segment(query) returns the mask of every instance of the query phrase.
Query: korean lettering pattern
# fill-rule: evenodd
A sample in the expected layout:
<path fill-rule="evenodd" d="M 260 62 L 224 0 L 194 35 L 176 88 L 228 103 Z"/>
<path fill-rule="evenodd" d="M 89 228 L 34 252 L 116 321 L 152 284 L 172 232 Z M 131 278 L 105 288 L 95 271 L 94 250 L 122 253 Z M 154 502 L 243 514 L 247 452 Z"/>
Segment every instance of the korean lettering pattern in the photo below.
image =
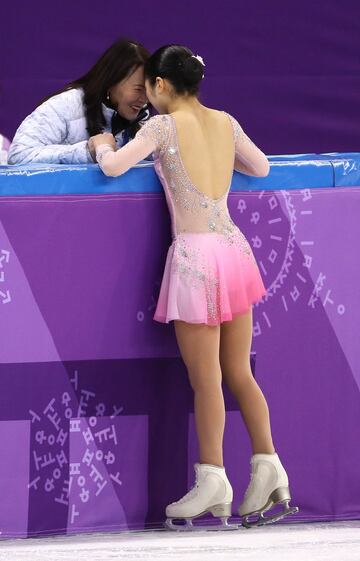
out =
<path fill-rule="evenodd" d="M 116 469 L 116 453 L 119 442 L 117 437 L 116 422 L 110 417 L 99 417 L 93 416 L 88 418 L 81 418 L 74 420 L 71 430 L 74 434 L 71 441 L 74 454 L 71 459 L 70 468 L 70 493 L 71 501 L 70 524 L 74 524 L 78 517 L 84 512 L 85 504 L 91 502 L 91 509 L 97 497 L 101 495 L 111 479 L 116 485 L 122 485 L 120 474 Z"/>
<path fill-rule="evenodd" d="M 116 469 L 116 454 L 118 443 L 115 420 L 122 411 L 122 407 L 114 404 L 110 407 L 106 403 L 96 401 L 96 393 L 87 388 L 79 387 L 79 371 L 75 370 L 69 391 L 64 391 L 51 398 L 41 411 L 29 411 L 32 430 L 31 461 L 31 477 L 28 486 L 30 492 L 42 492 L 52 497 L 55 502 L 62 505 L 68 509 L 69 520 L 72 525 L 81 514 L 81 506 L 98 498 L 110 480 L 121 486 L 120 474 Z"/>

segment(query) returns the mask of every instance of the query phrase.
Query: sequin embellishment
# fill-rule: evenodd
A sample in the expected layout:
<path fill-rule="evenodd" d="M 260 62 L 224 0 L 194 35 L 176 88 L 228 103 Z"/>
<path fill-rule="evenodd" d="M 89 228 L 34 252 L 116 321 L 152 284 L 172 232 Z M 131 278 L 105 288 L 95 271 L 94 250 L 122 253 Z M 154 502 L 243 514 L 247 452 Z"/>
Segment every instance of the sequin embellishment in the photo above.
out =
<path fill-rule="evenodd" d="M 256 263 L 250 245 L 243 234 L 232 220 L 227 205 L 227 200 L 230 186 L 220 199 L 213 199 L 196 188 L 192 183 L 181 159 L 176 133 L 175 121 L 171 115 L 157 116 L 153 125 L 145 125 L 143 135 L 146 127 L 153 138 L 157 139 L 157 148 L 154 158 L 159 176 L 163 184 L 169 208 L 171 213 L 174 249 L 172 256 L 170 276 L 178 277 L 185 286 L 196 291 L 190 298 L 198 298 L 206 303 L 207 315 L 206 321 L 216 325 L 221 319 L 221 292 L 218 265 L 210 247 L 208 252 L 205 247 L 196 243 L 196 234 L 209 237 L 209 244 L 223 244 L 234 249 L 234 261 L 238 251 L 241 255 L 241 268 Z M 234 129 L 234 134 L 241 134 L 241 129 Z M 227 257 L 229 263 L 231 258 Z"/>
<path fill-rule="evenodd" d="M 180 236 L 175 240 L 175 249 L 173 259 L 173 272 L 179 274 L 183 281 L 191 288 L 203 291 L 205 295 L 208 318 L 213 322 L 217 322 L 220 317 L 220 291 L 219 280 L 216 274 L 208 265 L 207 260 L 198 247 L 191 245 L 184 237 Z"/>

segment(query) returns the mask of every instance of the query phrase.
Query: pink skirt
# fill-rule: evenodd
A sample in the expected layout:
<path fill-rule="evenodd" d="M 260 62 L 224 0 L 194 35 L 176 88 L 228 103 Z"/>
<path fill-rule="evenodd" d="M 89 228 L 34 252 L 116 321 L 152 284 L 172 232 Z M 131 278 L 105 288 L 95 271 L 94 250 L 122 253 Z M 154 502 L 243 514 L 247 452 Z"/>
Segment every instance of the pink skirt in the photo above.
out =
<path fill-rule="evenodd" d="M 246 313 L 252 305 L 262 299 L 266 292 L 259 270 L 250 246 L 242 232 L 238 229 L 228 237 L 215 233 L 180 233 L 173 242 L 168 251 L 160 292 L 155 313 L 153 319 L 160 322 L 167 323 L 173 320 L 180 320 L 190 323 L 201 323 L 209 325 L 218 325 L 222 322 L 232 320 L 235 315 Z"/>

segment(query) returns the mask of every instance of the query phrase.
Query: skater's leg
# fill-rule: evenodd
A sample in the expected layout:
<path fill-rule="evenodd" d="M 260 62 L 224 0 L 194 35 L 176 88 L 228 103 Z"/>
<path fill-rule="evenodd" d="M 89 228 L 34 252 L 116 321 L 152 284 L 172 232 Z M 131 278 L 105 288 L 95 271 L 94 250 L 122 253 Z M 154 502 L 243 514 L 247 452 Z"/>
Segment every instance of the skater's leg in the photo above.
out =
<path fill-rule="evenodd" d="M 291 499 L 287 474 L 278 456 L 275 452 L 272 440 L 268 407 L 265 399 L 251 372 L 250 363 L 250 354 L 252 334 L 252 309 L 246 314 L 237 316 L 233 321 L 221 324 L 220 345 L 220 360 L 223 377 L 230 389 L 237 399 L 241 412 L 252 442 L 253 454 L 251 461 L 251 479 L 243 500 L 240 505 L 238 511 L 245 526 L 260 525 L 277 521 L 287 515 L 296 513 L 299 508 L 288 506 Z M 274 505 L 279 503 L 283 504 L 283 511 L 274 514 L 264 515 Z M 257 520 L 248 520 L 255 515 Z"/>
<path fill-rule="evenodd" d="M 275 451 L 272 440 L 268 407 L 264 396 L 252 374 L 250 366 L 250 355 L 252 335 L 252 308 L 247 314 L 237 316 L 231 321 L 222 323 L 220 337 L 220 361 L 223 378 L 237 400 L 252 443 L 253 453 L 266 453 L 270 454 Z"/>
<path fill-rule="evenodd" d="M 167 527 L 173 529 L 193 529 L 192 519 L 208 512 L 223 522 L 220 528 L 231 529 L 237 529 L 237 525 L 228 524 L 228 519 L 231 515 L 231 508 L 233 497 L 233 491 L 223 466 L 222 446 L 225 418 L 225 409 L 221 383 L 222 379 L 219 358 L 220 326 L 211 327 L 204 324 L 189 324 L 176 319 L 175 324 L 175 330 L 180 351 L 188 372 L 190 382 L 194 392 L 194 402 L 196 426 L 199 444 L 200 462 L 195 464 L 196 482 L 190 491 L 179 500 L 166 507 Z M 184 519 L 187 524 L 179 526 L 174 520 Z"/>
<path fill-rule="evenodd" d="M 219 359 L 220 327 L 201 324 L 191 324 L 178 320 L 174 322 L 177 340 L 181 355 L 187 368 L 190 382 L 194 392 L 194 405 L 196 426 L 199 444 L 200 463 L 223 467 L 222 445 L 225 419 L 225 409 L 221 383 L 222 377 Z"/>

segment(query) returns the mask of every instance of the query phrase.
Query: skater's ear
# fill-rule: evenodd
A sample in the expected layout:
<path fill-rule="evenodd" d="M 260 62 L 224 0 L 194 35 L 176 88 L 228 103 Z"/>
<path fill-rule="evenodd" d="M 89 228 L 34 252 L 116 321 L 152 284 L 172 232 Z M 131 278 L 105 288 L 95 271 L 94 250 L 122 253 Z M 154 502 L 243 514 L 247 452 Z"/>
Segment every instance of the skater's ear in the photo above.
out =
<path fill-rule="evenodd" d="M 156 77 L 155 85 L 156 93 L 161 94 L 165 91 L 165 80 L 162 78 L 158 76 L 159 77 Z"/>
<path fill-rule="evenodd" d="M 156 78 L 155 86 L 156 94 L 169 94 L 173 93 L 174 88 L 170 81 L 166 78 L 156 77 Z"/>

